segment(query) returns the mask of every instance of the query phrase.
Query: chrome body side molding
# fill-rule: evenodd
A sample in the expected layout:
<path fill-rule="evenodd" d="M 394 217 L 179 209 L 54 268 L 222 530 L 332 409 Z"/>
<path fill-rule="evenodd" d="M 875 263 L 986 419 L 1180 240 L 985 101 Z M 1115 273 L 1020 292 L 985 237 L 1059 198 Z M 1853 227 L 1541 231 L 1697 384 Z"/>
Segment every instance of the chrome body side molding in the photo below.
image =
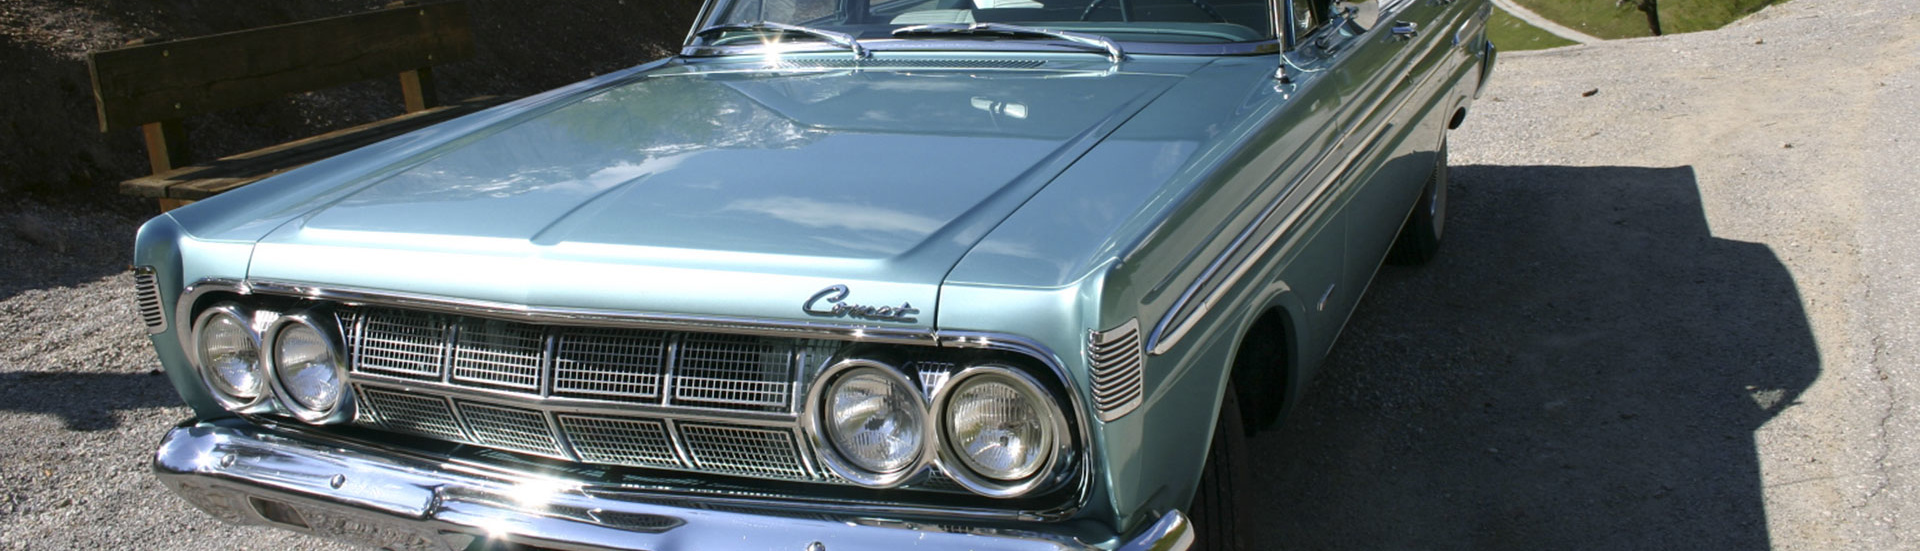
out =
<path fill-rule="evenodd" d="M 1162 355 L 1171 350 L 1250 271 L 1256 266 L 1284 236 L 1288 235 L 1306 213 L 1310 212 L 1328 191 L 1347 178 L 1349 171 L 1382 135 L 1394 126 L 1382 123 L 1367 134 L 1364 140 L 1327 173 L 1326 177 L 1306 193 L 1305 198 L 1257 242 L 1252 239 L 1289 198 L 1303 192 L 1300 186 L 1353 137 L 1355 128 L 1349 128 L 1340 140 L 1296 179 L 1290 190 L 1276 197 L 1195 280 L 1154 327 L 1147 342 L 1148 351 L 1153 355 Z M 1409 95 L 1387 114 L 1386 120 L 1393 120 L 1414 98 Z M 1223 277 L 1219 272 L 1251 243 L 1252 247 Z M 1424 88 L 1427 81 L 1442 73 L 1432 72 L 1413 88 Z M 1372 111 L 1354 118 L 1363 122 L 1372 119 Z"/>

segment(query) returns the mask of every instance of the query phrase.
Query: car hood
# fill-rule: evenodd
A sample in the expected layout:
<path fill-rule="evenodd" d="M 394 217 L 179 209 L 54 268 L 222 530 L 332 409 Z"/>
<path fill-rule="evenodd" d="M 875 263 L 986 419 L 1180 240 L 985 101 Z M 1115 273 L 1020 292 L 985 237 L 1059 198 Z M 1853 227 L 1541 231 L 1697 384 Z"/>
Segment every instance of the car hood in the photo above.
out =
<path fill-rule="evenodd" d="M 783 63 L 675 65 L 583 89 L 567 98 L 507 106 L 523 110 L 387 166 L 365 167 L 366 176 L 339 184 L 323 205 L 306 210 L 258 241 L 249 268 L 249 278 L 457 297 L 524 305 L 791 319 L 835 318 L 833 303 L 892 307 L 909 315 L 871 316 L 865 322 L 930 326 L 941 280 L 976 242 L 1082 154 L 1178 80 L 1178 75 L 1045 68 L 927 67 L 844 70 Z"/>

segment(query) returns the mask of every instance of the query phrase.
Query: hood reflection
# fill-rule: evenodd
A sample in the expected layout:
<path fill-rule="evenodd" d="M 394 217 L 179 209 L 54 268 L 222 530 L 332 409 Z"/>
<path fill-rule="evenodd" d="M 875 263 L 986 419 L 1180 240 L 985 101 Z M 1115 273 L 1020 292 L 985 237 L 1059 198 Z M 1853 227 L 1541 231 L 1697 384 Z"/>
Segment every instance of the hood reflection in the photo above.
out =
<path fill-rule="evenodd" d="M 872 259 L 897 257 L 951 235 L 970 242 L 1065 165 L 1055 161 L 1064 149 L 1089 146 L 1095 129 L 1128 116 L 1179 78 L 1175 76 L 1018 70 L 798 70 L 736 64 L 672 68 L 482 133 L 426 162 L 408 167 L 316 214 L 305 226 L 314 238 L 356 231 L 533 240 L 537 244 L 577 243 L 763 254 Z M 955 255 L 968 243 L 948 241 Z"/>

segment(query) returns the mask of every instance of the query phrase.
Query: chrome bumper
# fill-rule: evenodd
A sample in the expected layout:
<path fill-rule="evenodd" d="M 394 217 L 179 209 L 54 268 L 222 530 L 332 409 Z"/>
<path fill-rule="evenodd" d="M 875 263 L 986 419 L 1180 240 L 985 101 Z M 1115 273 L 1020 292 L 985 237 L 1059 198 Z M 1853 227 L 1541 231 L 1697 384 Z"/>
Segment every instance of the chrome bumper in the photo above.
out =
<path fill-rule="evenodd" d="M 156 454 L 154 466 L 159 478 L 183 498 L 216 517 L 238 524 L 261 524 L 392 549 L 466 549 L 494 542 L 574 549 L 645 549 L 655 551 L 686 549 L 762 549 L 804 551 L 862 549 L 935 549 L 1082 550 L 1099 548 L 1069 538 L 1030 531 L 971 529 L 961 532 L 921 529 L 909 522 L 863 519 L 801 518 L 674 505 L 628 499 L 557 480 L 492 472 L 420 458 L 398 456 L 338 443 L 319 442 L 236 422 L 190 424 L 169 431 Z M 1187 549 L 1194 537 L 1184 516 L 1174 510 L 1116 549 L 1134 551 Z"/>

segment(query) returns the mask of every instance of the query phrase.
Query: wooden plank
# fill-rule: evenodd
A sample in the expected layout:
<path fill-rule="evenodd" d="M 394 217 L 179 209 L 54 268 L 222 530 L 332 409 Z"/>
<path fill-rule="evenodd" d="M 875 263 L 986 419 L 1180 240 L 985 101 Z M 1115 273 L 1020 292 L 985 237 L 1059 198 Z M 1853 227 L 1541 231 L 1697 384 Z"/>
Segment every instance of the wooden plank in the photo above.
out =
<path fill-rule="evenodd" d="M 190 161 L 186 133 L 183 122 L 177 118 L 142 124 L 143 136 L 149 159 L 151 172 L 157 174 L 170 171 L 177 167 L 186 166 Z"/>
<path fill-rule="evenodd" d="M 330 157 L 503 102 L 506 98 L 489 96 L 471 99 L 379 121 L 227 157 L 200 165 L 183 167 L 174 170 L 121 182 L 120 192 L 127 195 L 187 200 L 199 200 L 285 171 Z"/>
<path fill-rule="evenodd" d="M 438 106 L 437 94 L 432 73 L 432 68 L 428 67 L 404 72 L 400 74 L 401 87 L 405 111 L 411 113 Z"/>
<path fill-rule="evenodd" d="M 282 96 L 391 75 L 472 57 L 474 49 L 470 18 L 464 2 L 448 2 L 414 6 L 393 7 L 364 13 L 91 53 L 88 60 L 102 131 L 269 101 Z"/>

